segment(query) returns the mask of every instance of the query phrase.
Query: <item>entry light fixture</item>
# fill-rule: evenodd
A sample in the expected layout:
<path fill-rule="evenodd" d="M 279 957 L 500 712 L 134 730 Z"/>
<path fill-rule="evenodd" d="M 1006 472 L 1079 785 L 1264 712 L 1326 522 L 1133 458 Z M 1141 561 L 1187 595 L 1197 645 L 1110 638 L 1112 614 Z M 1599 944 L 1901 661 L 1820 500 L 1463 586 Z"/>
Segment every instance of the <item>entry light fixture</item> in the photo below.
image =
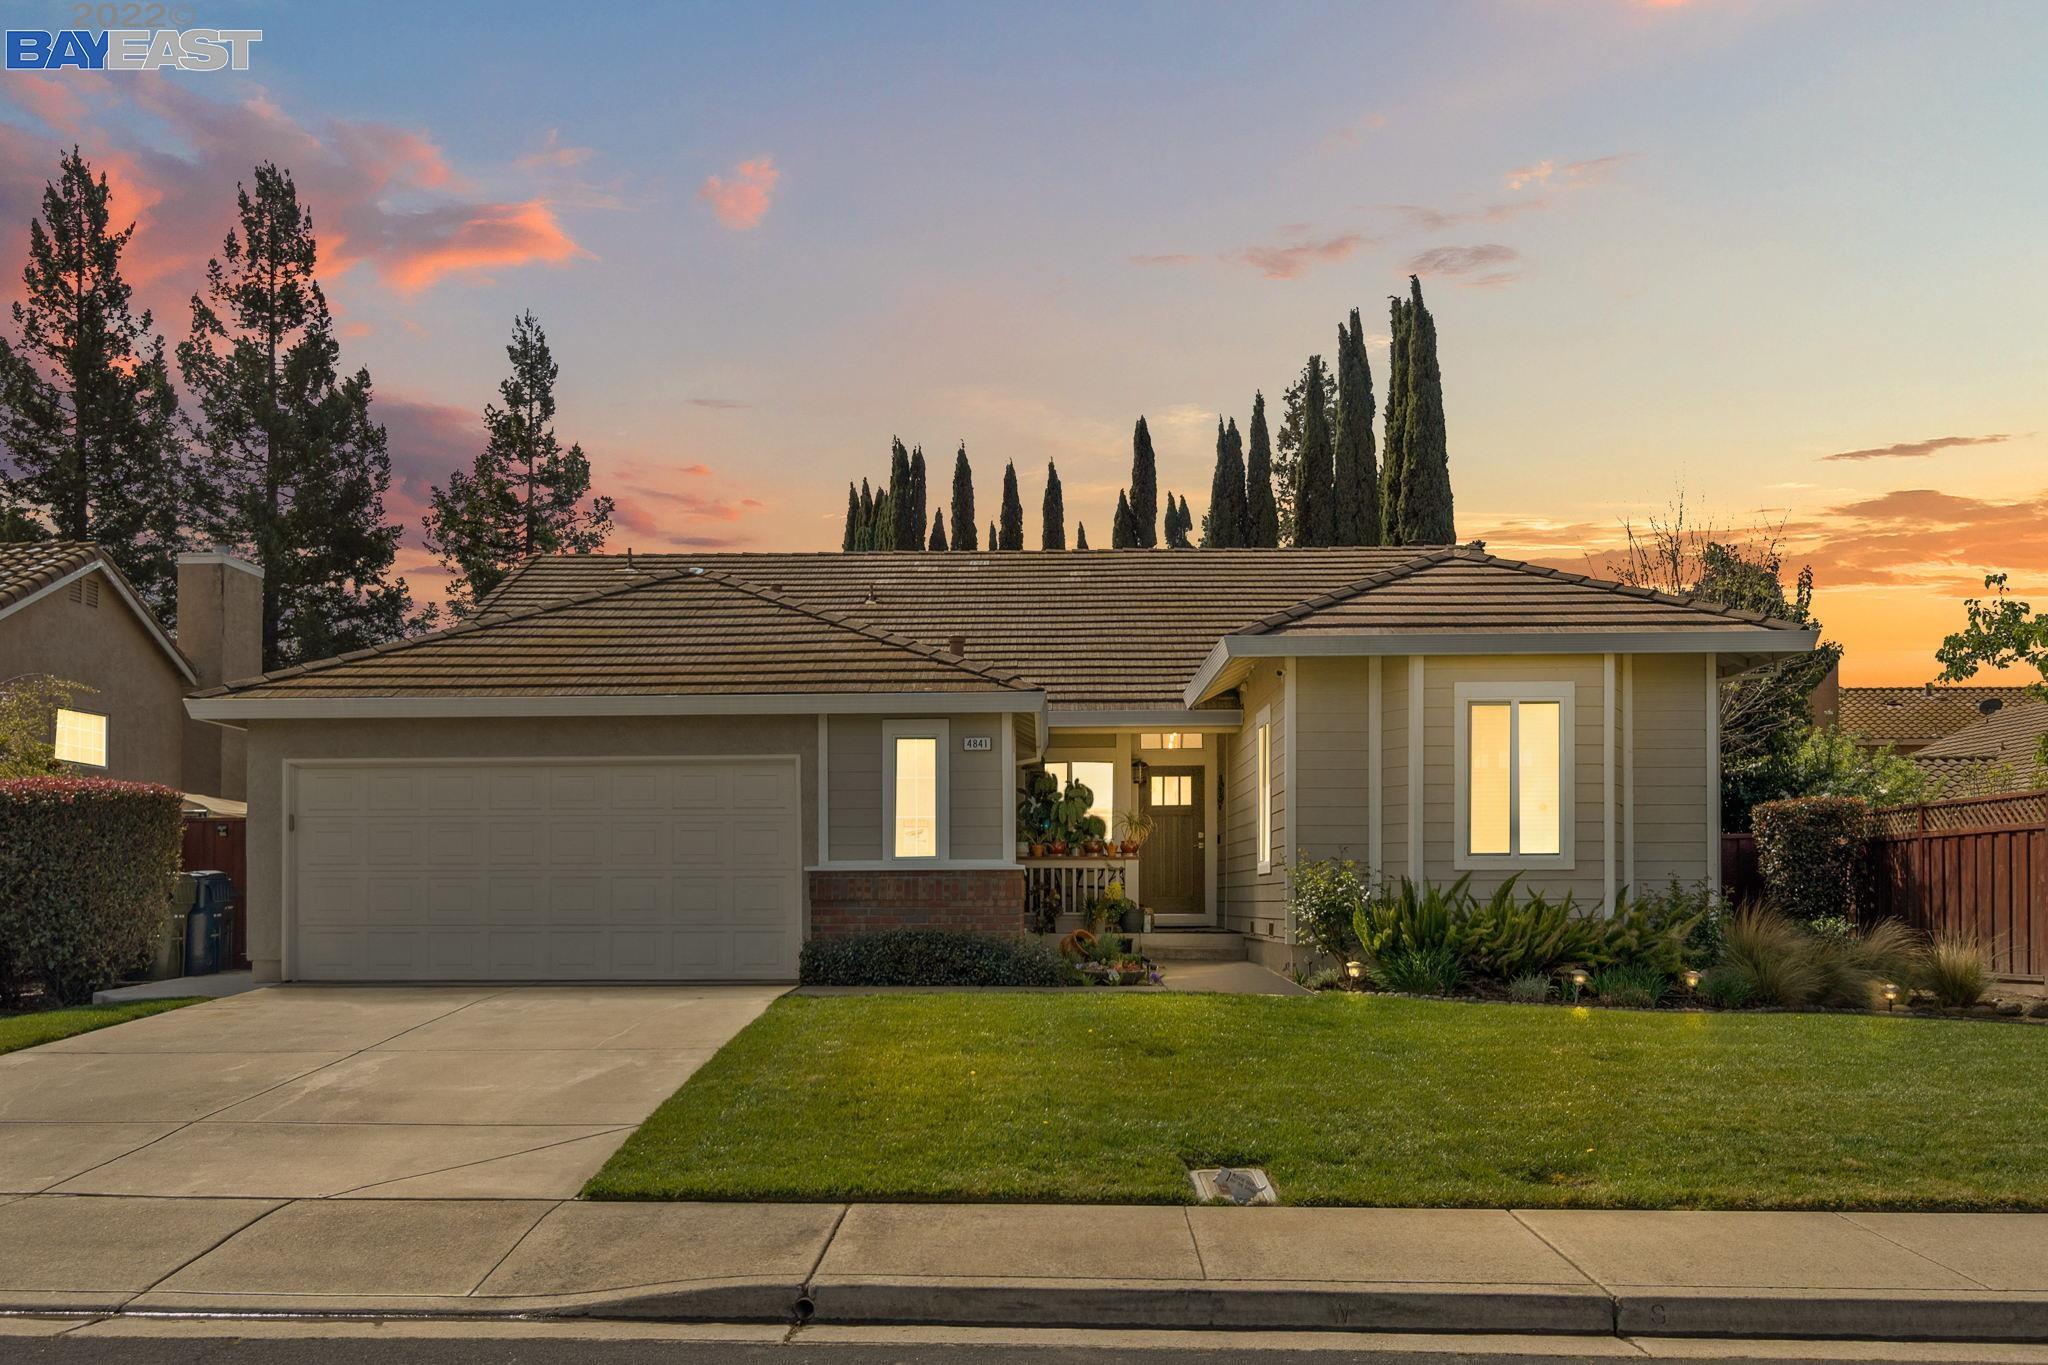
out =
<path fill-rule="evenodd" d="M 1144 787 L 1149 772 L 1149 764 L 1141 757 L 1133 757 L 1131 764 L 1131 777 L 1134 786 Z"/>

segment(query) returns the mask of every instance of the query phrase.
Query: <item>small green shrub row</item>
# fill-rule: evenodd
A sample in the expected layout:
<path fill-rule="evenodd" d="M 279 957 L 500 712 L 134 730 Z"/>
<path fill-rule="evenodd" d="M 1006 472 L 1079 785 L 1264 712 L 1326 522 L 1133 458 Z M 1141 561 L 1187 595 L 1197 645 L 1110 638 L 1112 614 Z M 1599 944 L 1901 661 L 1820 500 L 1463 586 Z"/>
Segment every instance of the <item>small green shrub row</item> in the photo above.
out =
<path fill-rule="evenodd" d="M 1804 922 L 1833 918 L 1852 918 L 1856 908 L 1856 891 L 1867 856 L 1870 804 L 1859 797 L 1813 796 L 1761 803 L 1753 808 L 1751 818 L 1757 844 L 1758 864 L 1770 905 L 1794 919 Z"/>
<path fill-rule="evenodd" d="M 0 998 L 15 1000 L 33 984 L 59 1004 L 79 1004 L 151 961 L 169 901 L 169 883 L 181 864 L 182 796 L 170 787 L 95 779 L 33 777 L 0 781 Z"/>
<path fill-rule="evenodd" d="M 1076 983 L 1076 971 L 1056 953 L 1037 941 L 960 931 L 903 929 L 807 940 L 800 951 L 799 975 L 801 984 L 824 986 L 1062 986 Z"/>

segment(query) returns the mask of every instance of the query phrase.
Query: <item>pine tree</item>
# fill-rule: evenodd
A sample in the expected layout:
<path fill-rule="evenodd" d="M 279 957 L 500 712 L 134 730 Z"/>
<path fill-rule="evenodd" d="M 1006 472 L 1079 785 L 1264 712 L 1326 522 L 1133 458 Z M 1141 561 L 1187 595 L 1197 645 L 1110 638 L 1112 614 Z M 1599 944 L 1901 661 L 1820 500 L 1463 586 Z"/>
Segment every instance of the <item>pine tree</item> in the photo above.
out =
<path fill-rule="evenodd" d="M 1390 356 L 1382 460 L 1380 508 L 1384 543 L 1395 546 L 1408 543 L 1402 534 L 1401 512 L 1403 497 L 1402 481 L 1409 459 L 1405 414 L 1410 379 L 1409 348 L 1409 312 L 1407 302 L 1394 295 L 1390 299 Z"/>
<path fill-rule="evenodd" d="M 911 522 L 913 533 L 909 543 L 902 548 L 913 549 L 928 548 L 921 534 L 929 524 L 927 496 L 926 463 L 920 446 L 913 448 L 910 464 L 910 479 L 913 514 Z"/>
<path fill-rule="evenodd" d="M 1207 548 L 1234 548 L 1242 545 L 1245 517 L 1245 475 L 1241 449 L 1235 445 L 1237 434 L 1233 422 L 1227 429 L 1223 418 L 1219 416 L 1216 453 L 1209 504 L 1203 520 L 1202 547 Z"/>
<path fill-rule="evenodd" d="M 915 548 L 923 543 L 924 523 L 916 519 L 915 493 L 909 452 L 899 439 L 892 438 L 891 459 L 888 492 L 892 514 L 891 522 L 881 528 L 881 538 L 877 548 L 892 550 Z"/>
<path fill-rule="evenodd" d="M 931 552 L 944 552 L 948 549 L 943 512 L 934 512 L 932 520 L 932 529 L 926 549 Z"/>
<path fill-rule="evenodd" d="M 1408 385 L 1403 407 L 1406 464 L 1402 474 L 1400 519 L 1402 543 L 1413 545 L 1448 545 L 1456 542 L 1451 481 L 1448 468 L 1447 436 L 1434 320 L 1423 301 L 1418 279 L 1411 275 L 1411 295 L 1408 307 Z"/>
<path fill-rule="evenodd" d="M 1041 548 L 1045 550 L 1063 550 L 1067 549 L 1064 516 L 1063 492 L 1055 463 L 1049 460 L 1046 486 L 1042 506 L 1042 525 Z"/>
<path fill-rule="evenodd" d="M 1085 528 L 1085 523 L 1077 523 L 1077 536 L 1075 548 L 1078 551 L 1085 551 L 1089 549 Z"/>
<path fill-rule="evenodd" d="M 1145 418 L 1141 415 L 1136 421 L 1133 439 L 1133 459 L 1128 504 L 1135 539 L 1134 548 L 1154 548 L 1158 542 L 1157 478 L 1155 454 Z"/>
<path fill-rule="evenodd" d="M 842 552 L 854 551 L 861 526 L 860 502 L 853 486 L 849 481 L 848 490 L 848 503 L 842 539 Z"/>
<path fill-rule="evenodd" d="M 952 548 L 961 551 L 973 551 L 977 549 L 977 527 L 971 469 L 963 441 L 957 453 L 952 485 L 950 522 L 954 535 Z"/>
<path fill-rule="evenodd" d="M 1369 363 L 1358 309 L 1352 309 L 1347 325 L 1339 327 L 1337 398 L 1337 424 L 1334 431 L 1335 543 L 1342 545 L 1376 545 L 1381 543 L 1378 476 L 1373 434 L 1374 402 Z"/>
<path fill-rule="evenodd" d="M 469 472 L 452 472 L 446 488 L 433 487 L 424 525 L 426 544 L 453 571 L 447 600 L 456 617 L 466 617 L 519 564 L 535 555 L 588 552 L 601 548 L 611 529 L 612 498 L 590 496 L 591 470 L 580 444 L 563 451 L 553 426 L 558 368 L 535 316 L 529 310 L 515 319 L 511 343 L 506 348 L 512 371 L 499 387 L 504 406 L 486 404 L 483 419 L 488 439 Z"/>
<path fill-rule="evenodd" d="M 180 374 L 199 408 L 196 522 L 213 541 L 251 557 L 262 567 L 263 666 L 273 669 L 375 644 L 419 627 L 406 582 L 391 575 L 401 527 L 384 521 L 383 497 L 390 482 L 385 430 L 371 419 L 372 383 L 366 369 L 341 378 L 332 319 L 315 276 L 317 249 L 311 215 L 301 207 L 291 176 L 269 163 L 256 167 L 254 191 L 238 186 L 238 224 L 208 267 L 205 297 L 193 296 L 191 334 L 178 348 Z"/>
<path fill-rule="evenodd" d="M 1273 469 L 1277 515 L 1281 543 L 1302 544 L 1297 525 L 1301 478 L 1300 468 L 1307 407 L 1306 372 L 1305 368 L 1284 393 L 1282 422 L 1274 437 Z M 1336 385 L 1334 374 L 1326 367 L 1322 372 L 1323 409 L 1326 430 L 1335 430 Z"/>
<path fill-rule="evenodd" d="M 1334 544 L 1336 530 L 1333 452 L 1325 405 L 1304 401 L 1299 460 L 1294 544 L 1298 546 L 1328 546 Z M 1303 374 L 1303 392 L 1310 394 L 1322 391 L 1325 379 L 1321 355 L 1311 355 Z"/>
<path fill-rule="evenodd" d="M 1280 528 L 1274 491 L 1271 450 L 1262 392 L 1256 392 L 1248 433 L 1248 453 L 1246 458 L 1247 528 L 1245 544 L 1252 547 L 1275 548 L 1279 545 Z"/>
<path fill-rule="evenodd" d="M 1006 464 L 1003 482 L 1000 512 L 1000 543 L 996 548 L 1007 551 L 1021 551 L 1024 547 L 1023 513 L 1018 483 L 1013 461 Z"/>
<path fill-rule="evenodd" d="M 1112 549 L 1127 549 L 1135 547 L 1136 530 L 1126 490 L 1120 490 L 1112 524 Z"/>
<path fill-rule="evenodd" d="M 136 229 L 110 230 L 108 179 L 96 177 L 76 147 L 61 159 L 59 179 L 44 186 L 40 218 L 31 220 L 22 299 L 11 306 L 17 341 L 0 340 L 0 503 L 18 531 L 43 522 L 61 539 L 97 541 L 160 617 L 171 621 L 175 611 L 175 559 L 181 544 L 185 464 L 177 435 L 177 398 L 150 311 L 134 312 L 120 260 Z"/>

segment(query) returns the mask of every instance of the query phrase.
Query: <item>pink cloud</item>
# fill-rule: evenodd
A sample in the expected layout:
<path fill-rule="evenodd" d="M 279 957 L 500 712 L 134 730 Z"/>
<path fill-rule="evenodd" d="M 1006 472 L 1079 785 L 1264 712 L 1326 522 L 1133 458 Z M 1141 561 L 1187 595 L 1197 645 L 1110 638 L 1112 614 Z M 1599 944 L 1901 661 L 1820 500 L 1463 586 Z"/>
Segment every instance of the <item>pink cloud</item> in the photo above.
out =
<path fill-rule="evenodd" d="M 1407 262 L 1407 273 L 1455 278 L 1464 283 L 1481 286 L 1495 286 L 1508 283 L 1519 277 L 1520 253 L 1511 247 L 1496 242 L 1469 246 L 1444 246 L 1422 251 Z"/>
<path fill-rule="evenodd" d="M 1630 156 L 1627 152 L 1589 159 L 1560 163 L 1551 159 L 1542 160 L 1510 171 L 1505 178 L 1506 187 L 1512 191 L 1519 191 L 1531 185 L 1550 185 L 1553 180 L 1566 188 L 1578 188 L 1598 183 Z"/>
<path fill-rule="evenodd" d="M 388 220 L 389 232 L 376 258 L 377 268 L 401 294 L 415 294 L 450 274 L 540 263 L 559 265 L 591 254 L 578 245 L 561 225 L 547 200 L 533 200 L 522 203 L 456 206 Z"/>
<path fill-rule="evenodd" d="M 1228 254 L 1226 259 L 1254 267 L 1268 280 L 1294 280 L 1314 267 L 1347 259 L 1368 242 L 1363 234 L 1353 232 L 1316 241 L 1282 244 L 1248 246 Z"/>
<path fill-rule="evenodd" d="M 765 155 L 738 163 L 729 180 L 715 174 L 706 177 L 698 191 L 698 197 L 708 203 L 721 223 L 730 230 L 743 231 L 756 227 L 767 213 L 780 177 L 771 157 Z"/>

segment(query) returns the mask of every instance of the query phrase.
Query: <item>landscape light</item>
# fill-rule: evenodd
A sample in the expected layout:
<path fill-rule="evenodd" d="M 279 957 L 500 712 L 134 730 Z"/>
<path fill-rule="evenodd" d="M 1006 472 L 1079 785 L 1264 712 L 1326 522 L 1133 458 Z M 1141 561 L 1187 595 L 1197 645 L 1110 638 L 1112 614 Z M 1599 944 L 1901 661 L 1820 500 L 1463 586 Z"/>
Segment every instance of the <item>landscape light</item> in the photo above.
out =
<path fill-rule="evenodd" d="M 1362 963 L 1357 960 L 1346 961 L 1345 967 L 1348 977 L 1354 980 L 1360 979 L 1362 972 Z"/>
<path fill-rule="evenodd" d="M 1696 990 L 1698 986 L 1701 975 L 1699 971 L 1689 969 L 1682 975 L 1688 991 Z"/>
<path fill-rule="evenodd" d="M 1896 983 L 1886 982 L 1881 986 L 1881 992 L 1887 1006 L 1888 1011 L 1893 1009 L 1899 992 Z"/>
<path fill-rule="evenodd" d="M 1582 969 L 1574 969 L 1571 975 L 1571 979 L 1574 985 L 1582 987 L 1587 984 L 1589 978 L 1586 972 Z"/>

